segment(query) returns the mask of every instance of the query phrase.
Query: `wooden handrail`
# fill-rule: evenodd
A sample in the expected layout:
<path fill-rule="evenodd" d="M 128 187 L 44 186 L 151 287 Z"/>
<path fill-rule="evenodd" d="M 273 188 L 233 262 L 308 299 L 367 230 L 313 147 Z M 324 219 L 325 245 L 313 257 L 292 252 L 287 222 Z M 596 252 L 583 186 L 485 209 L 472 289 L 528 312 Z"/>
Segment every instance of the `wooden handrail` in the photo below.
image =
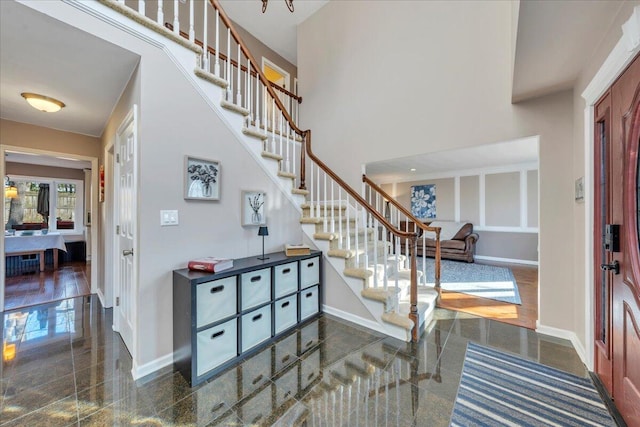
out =
<path fill-rule="evenodd" d="M 294 99 L 300 104 L 302 103 L 302 97 L 292 93 L 284 88 L 273 82 L 269 81 L 270 85 L 276 90 L 281 92 L 290 97 Z M 229 59 L 223 52 L 219 52 L 219 57 L 224 61 L 229 60 L 234 67 L 238 67 L 237 61 L 233 59 Z M 189 35 L 184 31 L 180 30 L 179 32 L 180 36 L 186 39 L 189 39 Z M 207 51 L 215 56 L 216 50 L 212 47 L 208 45 Z M 202 41 L 196 38 L 193 42 L 204 48 L 204 45 Z M 165 27 L 173 32 L 173 24 L 166 22 Z M 241 64 L 240 67 L 241 71 L 247 72 L 247 67 Z M 251 76 L 254 77 L 258 75 L 255 71 L 251 70 Z"/>

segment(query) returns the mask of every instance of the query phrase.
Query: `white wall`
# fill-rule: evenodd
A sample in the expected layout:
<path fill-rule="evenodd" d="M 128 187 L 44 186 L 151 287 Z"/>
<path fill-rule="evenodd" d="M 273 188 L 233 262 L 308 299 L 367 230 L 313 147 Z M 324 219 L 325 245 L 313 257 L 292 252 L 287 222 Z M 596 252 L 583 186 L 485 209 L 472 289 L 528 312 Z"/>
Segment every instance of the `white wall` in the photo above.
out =
<path fill-rule="evenodd" d="M 241 189 L 263 190 L 268 194 L 267 219 L 270 234 L 266 239 L 266 251 L 280 251 L 284 243 L 301 241 L 299 213 L 214 112 L 165 52 L 143 40 L 88 15 L 72 6 L 60 3 L 36 2 L 35 7 L 90 33 L 128 49 L 141 57 L 138 73 L 125 91 L 106 128 L 103 143 L 108 142 L 133 103 L 139 103 L 139 149 L 138 232 L 139 274 L 137 288 L 137 324 L 134 365 L 151 370 L 161 361 L 171 361 L 172 347 L 172 270 L 185 267 L 188 260 L 197 256 L 215 255 L 235 258 L 258 255 L 261 251 L 261 240 L 257 235 L 257 228 L 244 228 L 240 225 Z M 217 202 L 187 201 L 183 199 L 183 159 L 186 154 L 221 161 L 221 199 Z M 160 209 L 178 209 L 180 226 L 160 227 Z M 102 214 L 109 215 L 109 208 L 105 205 Z M 128 19 L 119 15 L 118 20 Z"/>
<path fill-rule="evenodd" d="M 566 303 L 575 299 L 574 269 L 566 268 L 566 259 L 573 259 L 576 249 L 573 245 L 573 95 L 568 91 L 514 105 L 510 102 L 511 68 L 511 2 L 494 1 L 424 2 L 400 1 L 370 1 L 366 2 L 330 2 L 302 24 L 298 31 L 298 71 L 300 81 L 302 127 L 313 129 L 313 148 L 318 156 L 355 187 L 359 188 L 361 164 L 427 152 L 459 148 L 540 135 L 540 324 L 575 331 L 575 305 Z M 576 301 L 578 311 L 582 301 Z"/>

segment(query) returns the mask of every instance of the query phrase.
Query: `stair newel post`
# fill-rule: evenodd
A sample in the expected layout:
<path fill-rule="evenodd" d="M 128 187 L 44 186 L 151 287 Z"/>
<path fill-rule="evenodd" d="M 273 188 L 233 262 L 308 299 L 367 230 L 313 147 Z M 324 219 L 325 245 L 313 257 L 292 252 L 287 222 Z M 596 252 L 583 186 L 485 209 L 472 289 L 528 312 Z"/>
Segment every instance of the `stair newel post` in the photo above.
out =
<path fill-rule="evenodd" d="M 158 3 L 157 22 L 158 24 L 162 26 L 164 21 L 163 5 L 163 1 L 165 0 L 159 0 Z"/>
<path fill-rule="evenodd" d="M 145 16 L 146 9 L 145 6 L 145 0 L 139 0 L 138 3 L 138 11 L 141 15 Z M 126 2 L 123 0 L 119 0 L 119 2 L 124 4 Z"/>
<path fill-rule="evenodd" d="M 215 55 L 214 74 L 218 77 L 220 77 L 220 72 L 219 51 L 219 38 L 220 40 L 219 31 L 219 12 L 216 8 L 215 36 Z"/>
<path fill-rule="evenodd" d="M 179 10 L 179 2 L 178 0 L 174 0 L 173 5 L 174 3 L 174 14 L 173 27 L 173 31 L 175 34 L 179 34 L 180 32 Z"/>
<path fill-rule="evenodd" d="M 302 136 L 301 150 L 300 155 L 300 182 L 299 189 L 304 190 L 306 189 L 306 183 L 305 181 L 306 177 L 305 173 L 306 163 L 306 147 L 307 143 L 311 144 L 310 143 L 311 134 L 309 130 L 304 132 Z"/>
<path fill-rule="evenodd" d="M 410 311 L 409 318 L 414 322 L 414 326 L 412 329 L 412 342 L 418 342 L 419 320 L 417 305 L 418 294 L 417 285 L 417 262 L 416 258 L 417 244 L 417 233 L 410 237 L 411 243 L 411 250 L 410 254 L 411 258 L 410 265 L 411 270 L 410 277 Z"/>
<path fill-rule="evenodd" d="M 194 23 L 195 17 L 194 19 L 195 11 L 195 0 L 191 0 L 189 4 L 189 41 L 194 42 L 195 40 L 195 30 Z"/>
<path fill-rule="evenodd" d="M 209 67 L 208 44 L 208 2 L 204 1 L 203 4 L 204 11 L 203 12 L 203 58 L 202 67 L 205 71 L 209 72 Z"/>

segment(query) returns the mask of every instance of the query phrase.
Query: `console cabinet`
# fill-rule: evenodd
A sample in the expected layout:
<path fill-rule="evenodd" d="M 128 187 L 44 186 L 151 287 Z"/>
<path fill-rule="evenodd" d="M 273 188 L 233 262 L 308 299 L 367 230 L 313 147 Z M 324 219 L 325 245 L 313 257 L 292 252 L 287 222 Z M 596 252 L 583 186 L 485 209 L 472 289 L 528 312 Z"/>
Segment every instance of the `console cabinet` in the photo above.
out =
<path fill-rule="evenodd" d="M 312 250 L 311 255 L 288 257 L 282 252 L 268 254 L 268 259 L 263 260 L 253 257 L 234 260 L 234 268 L 217 273 L 208 273 L 181 269 L 173 271 L 173 325 L 174 367 L 194 386 L 202 382 L 274 340 L 278 336 L 306 321 L 317 316 L 321 312 L 322 286 L 321 252 Z"/>

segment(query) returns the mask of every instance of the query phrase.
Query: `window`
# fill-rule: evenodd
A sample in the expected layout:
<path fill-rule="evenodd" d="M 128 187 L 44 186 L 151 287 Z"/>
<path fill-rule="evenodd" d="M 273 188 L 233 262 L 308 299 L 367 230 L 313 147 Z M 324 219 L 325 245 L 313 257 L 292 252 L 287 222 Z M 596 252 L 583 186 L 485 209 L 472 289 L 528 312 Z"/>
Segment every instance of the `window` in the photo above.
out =
<path fill-rule="evenodd" d="M 82 218 L 83 200 L 83 181 L 71 179 L 61 179 L 22 177 L 12 176 L 10 181 L 5 184 L 5 230 L 26 230 L 46 228 L 68 234 L 82 232 L 83 228 Z M 6 190 L 8 185 L 17 188 L 17 194 Z"/>

